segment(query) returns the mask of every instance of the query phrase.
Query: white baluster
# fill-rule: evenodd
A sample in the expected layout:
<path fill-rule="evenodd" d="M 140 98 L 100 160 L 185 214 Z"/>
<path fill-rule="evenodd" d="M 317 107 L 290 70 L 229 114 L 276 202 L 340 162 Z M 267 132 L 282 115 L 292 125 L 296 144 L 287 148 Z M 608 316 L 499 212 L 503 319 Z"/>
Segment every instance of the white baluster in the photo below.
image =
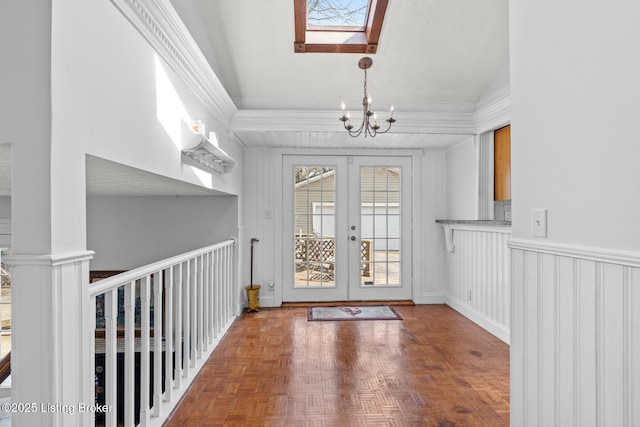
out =
<path fill-rule="evenodd" d="M 150 392 L 150 377 L 149 373 L 150 365 L 150 301 L 151 297 L 150 286 L 150 276 L 148 274 L 140 280 L 141 322 L 140 326 L 141 330 L 140 367 L 141 371 L 140 376 L 140 424 L 144 426 L 148 425 L 150 413 L 150 404 L 149 400 Z"/>
<path fill-rule="evenodd" d="M 173 300 L 174 294 L 173 290 L 174 286 L 174 267 L 172 266 L 166 271 L 165 292 L 165 305 L 166 309 L 165 320 L 165 367 L 165 390 L 164 401 L 169 402 L 172 400 L 173 378 L 173 345 L 174 341 L 173 320 L 173 312 L 174 304 Z"/>
<path fill-rule="evenodd" d="M 184 285 L 183 274 L 183 263 L 177 264 L 176 273 L 178 280 L 175 286 L 175 317 L 176 321 L 175 328 L 175 347 L 174 386 L 176 389 L 180 389 L 182 385 L 182 368 L 183 346 L 183 297 L 182 299 Z"/>
<path fill-rule="evenodd" d="M 227 304 L 228 304 L 227 319 L 226 323 L 228 324 L 230 320 L 233 316 L 233 301 L 235 293 L 233 288 L 232 255 L 232 247 L 227 247 L 227 263 L 226 267 L 227 277 L 228 295 Z"/>
<path fill-rule="evenodd" d="M 221 251 L 220 274 L 221 274 L 222 301 L 221 317 L 222 315 L 222 324 L 226 325 L 228 316 L 227 311 L 228 290 L 226 285 L 226 252 L 227 248 L 222 248 Z"/>
<path fill-rule="evenodd" d="M 209 315 L 210 313 L 208 305 L 208 301 L 210 293 L 209 282 L 209 263 L 207 254 L 202 254 L 203 268 L 203 296 L 202 300 L 203 314 L 203 350 L 205 353 L 208 349 L 208 345 L 210 341 L 210 337 L 209 332 L 210 332 L 209 323 Z"/>
<path fill-rule="evenodd" d="M 192 279 L 191 275 L 192 261 L 191 259 L 186 261 L 184 271 L 184 275 L 183 286 L 184 290 L 183 299 L 183 313 L 184 315 L 183 320 L 184 324 L 183 329 L 184 329 L 183 342 L 183 356 L 184 360 L 183 367 L 183 378 L 188 378 L 189 374 L 189 369 L 191 365 L 191 351 L 192 347 L 191 336 L 191 311 L 190 313 Z"/>
<path fill-rule="evenodd" d="M 118 376 L 117 367 L 117 325 L 118 303 L 118 289 L 109 290 L 104 295 L 105 331 L 105 363 L 104 367 L 105 379 L 105 404 L 113 410 L 107 411 L 105 415 L 105 425 L 108 427 L 115 427 L 117 424 L 117 380 Z"/>
<path fill-rule="evenodd" d="M 217 297 L 216 304 L 217 334 L 221 332 L 222 328 L 222 314 L 223 294 L 221 270 L 221 250 L 217 248 L 216 253 L 215 269 L 216 281 L 216 293 Z"/>
<path fill-rule="evenodd" d="M 192 275 L 190 283 L 190 308 L 189 308 L 191 316 L 190 322 L 191 328 L 191 334 L 190 339 L 191 343 L 190 352 L 190 364 L 191 368 L 195 368 L 196 362 L 196 356 L 198 344 L 197 335 L 197 300 L 198 292 L 197 294 L 198 286 L 197 287 L 198 279 L 198 262 L 197 257 L 192 259 Z"/>
<path fill-rule="evenodd" d="M 197 281 L 197 297 L 196 301 L 197 307 L 197 315 L 196 319 L 197 325 L 197 333 L 196 337 L 197 341 L 197 358 L 199 361 L 202 357 L 203 349 L 204 334 L 203 327 L 204 326 L 203 317 L 203 260 L 202 256 L 198 256 L 197 259 L 198 270 Z"/>
<path fill-rule="evenodd" d="M 154 306 L 154 364 L 153 362 L 154 372 L 153 399 L 153 416 L 160 417 L 162 397 L 162 340 L 163 336 L 162 283 L 162 271 L 154 273 L 153 278 Z"/>
<path fill-rule="evenodd" d="M 125 331 L 125 399 L 124 403 L 125 409 L 124 413 L 125 417 L 124 422 L 125 426 L 134 426 L 134 420 L 135 383 L 135 331 L 134 327 L 135 317 L 135 294 L 134 281 L 124 284 Z"/>

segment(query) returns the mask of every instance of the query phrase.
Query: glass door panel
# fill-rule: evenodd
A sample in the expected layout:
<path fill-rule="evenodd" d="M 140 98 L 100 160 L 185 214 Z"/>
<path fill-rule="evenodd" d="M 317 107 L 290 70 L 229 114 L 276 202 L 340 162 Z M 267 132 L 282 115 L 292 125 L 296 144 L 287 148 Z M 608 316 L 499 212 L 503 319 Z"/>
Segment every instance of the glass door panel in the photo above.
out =
<path fill-rule="evenodd" d="M 322 301 L 392 299 L 411 299 L 412 295 L 410 250 L 411 246 L 411 159 L 398 157 L 390 158 L 369 157 L 285 156 L 283 163 L 285 169 L 283 187 L 284 193 L 283 226 L 284 234 L 283 266 L 284 278 L 283 301 Z"/>
<path fill-rule="evenodd" d="M 283 301 L 322 301 L 343 300 L 347 298 L 346 281 L 346 266 L 337 266 L 337 256 L 346 252 L 345 242 L 337 243 L 337 236 L 341 236 L 337 225 L 346 221 L 346 207 L 340 208 L 344 195 L 338 189 L 338 180 L 346 180 L 346 159 L 320 156 L 285 156 L 283 163 L 285 170 L 283 186 L 284 215 L 283 228 L 285 235 L 284 260 L 294 259 L 293 268 L 285 261 L 283 266 L 285 275 Z"/>
<path fill-rule="evenodd" d="M 296 233 L 294 240 L 296 267 L 294 288 L 327 287 L 335 287 L 335 280 L 334 276 L 335 264 L 335 167 L 323 165 L 311 165 L 309 166 L 295 166 L 293 170 L 295 187 L 294 196 L 294 216 L 301 219 L 296 225 Z"/>
<path fill-rule="evenodd" d="M 410 184 L 411 158 L 379 158 L 363 157 L 354 159 L 349 172 L 350 181 L 358 183 L 356 189 L 350 187 L 352 192 L 356 191 L 356 196 L 350 199 L 350 221 L 359 233 L 353 233 L 359 242 L 360 271 L 350 271 L 350 289 L 349 294 L 352 299 L 410 299 L 412 295 L 410 267 L 411 213 Z M 351 247 L 351 253 L 355 256 L 357 248 Z"/>

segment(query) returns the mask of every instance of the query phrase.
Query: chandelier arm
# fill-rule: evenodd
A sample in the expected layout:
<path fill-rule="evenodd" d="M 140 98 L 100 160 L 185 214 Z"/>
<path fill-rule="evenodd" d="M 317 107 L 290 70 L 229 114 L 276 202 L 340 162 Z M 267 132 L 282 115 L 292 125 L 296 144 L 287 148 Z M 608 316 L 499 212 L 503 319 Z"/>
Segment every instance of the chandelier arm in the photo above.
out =
<path fill-rule="evenodd" d="M 390 129 L 392 125 L 392 122 L 391 122 L 388 120 L 387 119 L 388 125 L 387 129 L 383 130 L 385 131 L 381 131 L 379 130 L 375 132 L 381 134 L 387 133 Z"/>

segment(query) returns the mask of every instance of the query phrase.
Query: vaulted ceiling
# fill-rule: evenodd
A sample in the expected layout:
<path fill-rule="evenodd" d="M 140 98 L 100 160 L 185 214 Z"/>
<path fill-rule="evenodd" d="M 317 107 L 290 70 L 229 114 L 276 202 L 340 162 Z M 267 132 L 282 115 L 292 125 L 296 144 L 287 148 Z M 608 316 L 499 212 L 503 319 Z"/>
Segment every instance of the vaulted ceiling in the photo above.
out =
<path fill-rule="evenodd" d="M 366 142 L 348 137 L 339 120 L 341 100 L 345 102 L 354 120 L 360 120 L 363 91 L 363 72 L 356 66 L 363 54 L 321 53 L 294 53 L 294 0 L 190 0 L 171 0 L 174 6 L 199 45 L 239 111 L 232 127 L 239 140 L 249 146 L 317 147 L 440 148 L 450 146 L 470 136 L 469 128 L 441 132 L 438 126 L 422 128 L 420 124 L 432 119 L 424 114 L 450 113 L 467 115 L 471 121 L 480 101 L 499 89 L 508 91 L 508 0 L 391 0 L 388 5 L 377 52 L 371 56 L 374 64 L 368 72 L 368 86 L 374 110 L 386 118 L 390 104 L 394 105 L 397 122 L 391 133 Z M 243 120 L 247 118 L 252 125 L 247 129 Z"/>
<path fill-rule="evenodd" d="M 173 4 L 189 28 L 230 95 L 239 109 L 278 110 L 305 109 L 334 110 L 338 115 L 341 99 L 356 111 L 361 102 L 363 74 L 356 64 L 363 54 L 311 53 L 293 53 L 294 19 L 293 0 L 198 0 L 190 2 L 174 0 Z M 369 72 L 369 89 L 378 110 L 385 111 L 393 102 L 398 113 L 432 110 L 434 104 L 475 105 L 508 62 L 508 0 L 391 0 L 388 6 L 377 53 L 373 56 L 373 66 Z"/>

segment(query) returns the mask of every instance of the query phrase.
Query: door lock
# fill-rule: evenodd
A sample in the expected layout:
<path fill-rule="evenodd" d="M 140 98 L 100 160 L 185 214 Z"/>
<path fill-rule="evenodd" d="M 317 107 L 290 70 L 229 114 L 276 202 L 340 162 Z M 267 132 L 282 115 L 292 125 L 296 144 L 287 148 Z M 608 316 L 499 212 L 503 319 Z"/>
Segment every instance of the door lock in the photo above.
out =
<path fill-rule="evenodd" d="M 355 224 L 354 226 L 353 224 L 350 228 L 351 230 L 355 230 L 356 228 Z"/>
<path fill-rule="evenodd" d="M 351 241 L 355 241 L 356 239 L 356 237 L 355 236 L 351 236 L 350 239 Z"/>

